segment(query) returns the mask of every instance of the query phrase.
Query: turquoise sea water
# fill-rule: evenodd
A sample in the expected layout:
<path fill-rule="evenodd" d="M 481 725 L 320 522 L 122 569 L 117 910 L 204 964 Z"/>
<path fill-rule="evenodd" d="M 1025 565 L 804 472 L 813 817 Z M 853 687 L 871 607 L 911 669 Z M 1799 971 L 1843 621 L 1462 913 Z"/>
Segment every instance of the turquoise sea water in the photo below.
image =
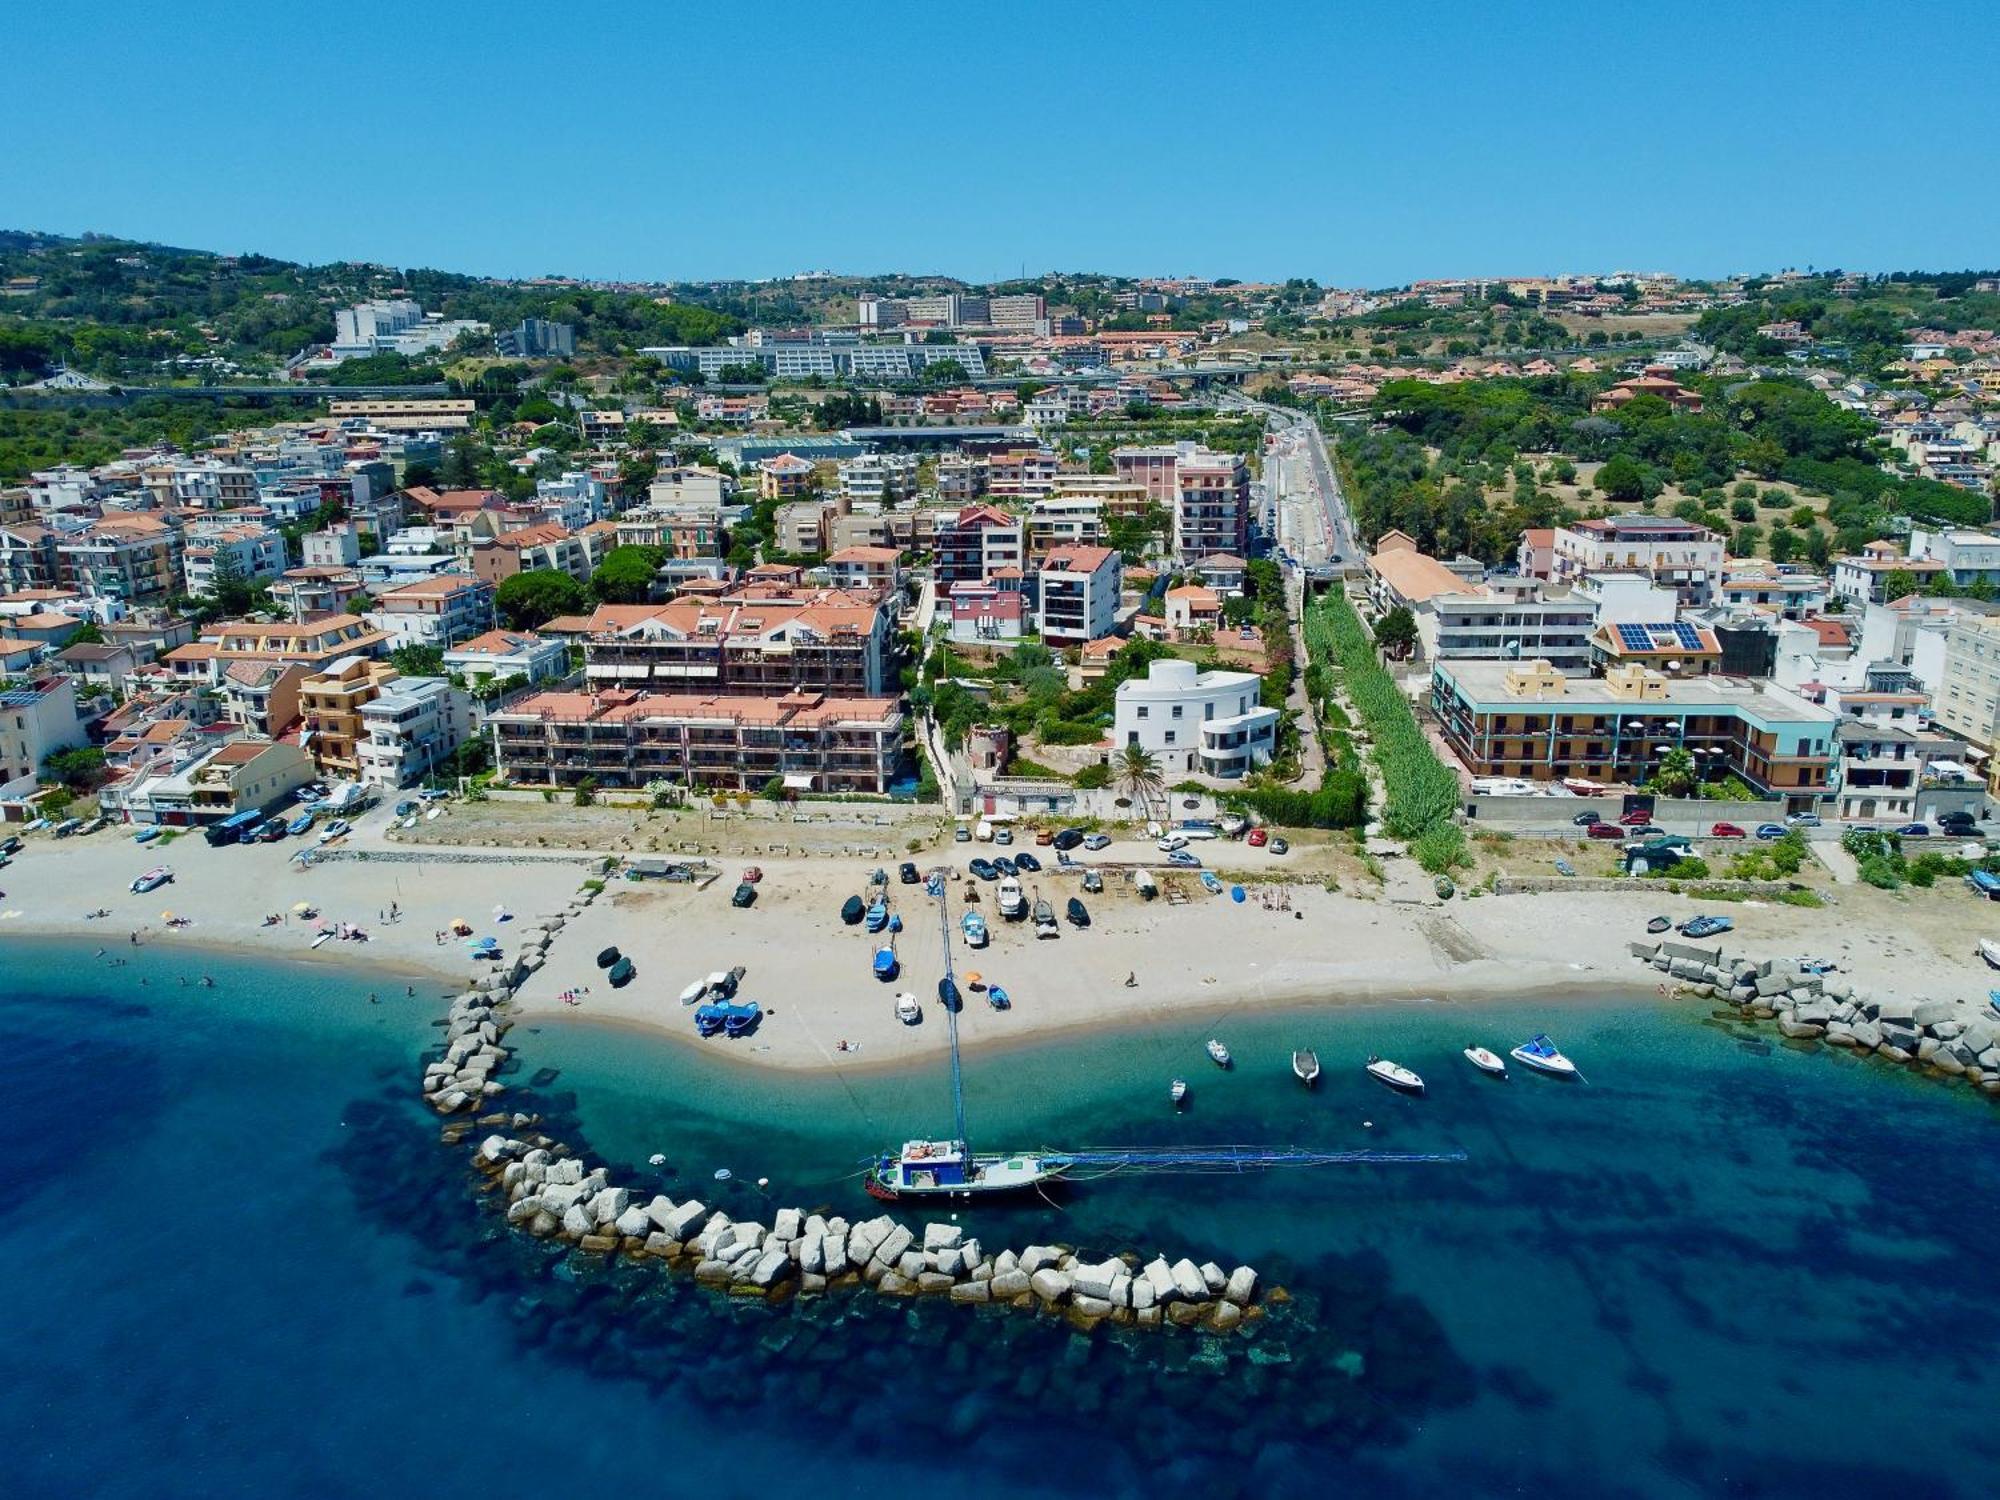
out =
<path fill-rule="evenodd" d="M 1999 1113 L 1969 1093 L 1714 1025 L 1686 1007 L 1387 1005 L 1229 1023 L 1237 1071 L 1220 1075 L 1200 1055 L 1201 1027 L 991 1051 L 968 1060 L 974 1141 L 991 1147 L 1239 1141 L 1466 1150 L 1464 1164 L 1087 1183 L 1043 1203 L 964 1216 L 989 1246 L 1041 1239 L 1250 1262 L 1294 1293 L 1247 1339 L 1072 1332 L 1015 1315 L 849 1297 L 773 1311 L 541 1247 L 501 1231 L 410 1091 L 439 1006 L 393 976 L 145 949 L 114 971 L 78 947 L 11 943 L 0 954 L 0 1421 L 9 1495 L 507 1495 L 614 1486 L 647 1494 L 805 1484 L 836 1495 L 948 1483 L 957 1494 L 1123 1495 L 1169 1483 L 1194 1494 L 1846 1495 L 1983 1496 L 2000 1464 Z M 509 1081 L 599 1156 L 744 1215 L 779 1202 L 871 1213 L 850 1174 L 869 1150 L 949 1124 L 943 1073 L 783 1079 L 566 1016 L 516 1031 L 525 1067 Z M 1546 1026 L 1586 1069 L 1589 1085 L 1479 1078 L 1456 1055 L 1469 1040 L 1503 1048 Z M 1394 1097 L 1358 1072 L 1370 1050 L 1418 1067 L 1433 1085 L 1421 1102 Z M 1317 1046 L 1328 1076 L 1307 1096 L 1286 1070 L 1296 1043 Z M 1195 1085 L 1194 1108 L 1176 1119 L 1165 1097 L 1175 1073 Z"/>

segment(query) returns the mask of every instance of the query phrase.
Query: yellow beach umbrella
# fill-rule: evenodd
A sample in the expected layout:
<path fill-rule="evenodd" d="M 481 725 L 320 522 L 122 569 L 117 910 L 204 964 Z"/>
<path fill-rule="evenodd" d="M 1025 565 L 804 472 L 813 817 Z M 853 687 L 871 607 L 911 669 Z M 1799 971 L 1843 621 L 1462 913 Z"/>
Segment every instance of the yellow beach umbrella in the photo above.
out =
<path fill-rule="evenodd" d="M 291 909 L 294 914 L 302 914 L 311 910 L 309 902 L 301 901 L 293 905 Z"/>
<path fill-rule="evenodd" d="M 161 920 L 166 921 L 170 921 L 174 920 L 174 912 L 170 911 L 163 911 L 161 915 Z"/>
<path fill-rule="evenodd" d="M 969 988 L 977 989 L 983 985 L 983 975 L 978 971 L 969 971 L 964 977 Z"/>

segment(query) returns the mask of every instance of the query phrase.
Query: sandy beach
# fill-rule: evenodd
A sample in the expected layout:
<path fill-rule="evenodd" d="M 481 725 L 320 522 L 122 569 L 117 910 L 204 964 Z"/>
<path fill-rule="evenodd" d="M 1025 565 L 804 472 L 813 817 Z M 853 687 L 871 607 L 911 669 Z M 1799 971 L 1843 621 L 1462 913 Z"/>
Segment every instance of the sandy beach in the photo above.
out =
<path fill-rule="evenodd" d="M 957 930 L 967 884 L 961 872 L 976 848 L 944 842 L 911 857 L 923 869 L 950 866 L 950 943 L 962 986 L 969 971 L 1007 988 L 1013 1008 L 998 1013 L 968 986 L 960 1036 L 969 1049 L 1109 1024 L 1224 1038 L 1232 1016 L 1364 1001 L 1628 995 L 1643 1004 L 1659 987 L 1626 953 L 1655 911 L 1686 917 L 1696 906 L 1659 888 L 1439 900 L 1412 865 L 1390 860 L 1386 882 L 1357 892 L 1270 880 L 1285 867 L 1242 845 L 1210 844 L 1201 851 L 1226 880 L 1244 876 L 1248 900 L 1209 896 L 1188 879 L 1186 904 L 1141 900 L 1124 870 L 1154 858 L 1147 844 L 1124 839 L 1097 857 L 1106 889 L 1085 897 L 1092 925 L 1038 941 L 1028 924 L 1001 921 L 990 884 L 975 885 L 992 943 L 974 953 Z M 729 897 L 748 859 L 721 857 L 707 885 L 618 881 L 571 922 L 515 998 L 523 1015 L 560 1014 L 647 1028 L 731 1062 L 779 1068 L 876 1068 L 940 1055 L 947 1036 L 936 994 L 945 942 L 935 902 L 889 873 L 901 976 L 882 984 L 871 971 L 878 939 L 839 920 L 842 901 L 863 891 L 875 859 L 755 857 L 764 874 L 754 907 L 734 909 Z M 0 876 L 0 933 L 87 936 L 110 948 L 131 941 L 205 945 L 344 963 L 362 959 L 418 967 L 457 983 L 476 971 L 461 940 L 436 938 L 458 916 L 507 947 L 534 915 L 561 910 L 593 871 L 587 860 L 533 851 L 388 848 L 379 810 L 353 834 L 349 855 L 300 871 L 294 843 L 213 849 L 195 835 L 158 850 L 114 830 L 61 842 L 35 838 Z M 1756 956 L 1822 955 L 1853 980 L 1892 994 L 1983 995 L 1988 979 L 1971 948 L 1989 909 L 1955 888 L 1896 894 L 1843 886 L 1824 910 L 1741 902 L 1703 904 L 1736 920 L 1727 949 Z M 692 979 L 742 964 L 744 994 L 767 1011 L 754 1037 L 701 1041 L 677 996 Z M 592 961 L 614 944 L 633 959 L 638 978 L 614 991 Z M 1078 880 L 1045 871 L 1022 882 L 1061 909 Z M 176 869 L 174 884 L 144 896 L 128 892 L 133 876 L 162 862 Z M 326 922 L 358 924 L 369 941 L 308 944 Z M 893 1012 L 902 991 L 920 998 L 923 1022 L 906 1027 Z M 303 901 L 320 913 L 309 922 L 291 910 Z M 168 911 L 193 924 L 169 930 Z"/>

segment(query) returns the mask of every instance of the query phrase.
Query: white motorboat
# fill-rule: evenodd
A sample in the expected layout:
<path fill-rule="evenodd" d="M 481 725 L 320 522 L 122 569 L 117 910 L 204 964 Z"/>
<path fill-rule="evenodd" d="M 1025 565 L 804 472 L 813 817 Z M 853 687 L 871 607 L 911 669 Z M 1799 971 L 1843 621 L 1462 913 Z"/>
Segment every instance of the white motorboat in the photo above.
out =
<path fill-rule="evenodd" d="M 1206 1044 L 1206 1050 L 1212 1061 L 1218 1066 L 1226 1069 L 1230 1067 L 1232 1060 L 1228 1049 L 1219 1039 L 1211 1038 Z"/>
<path fill-rule="evenodd" d="M 1189 1091 L 1189 1087 L 1185 1080 L 1178 1078 L 1171 1081 L 1170 1094 L 1172 1102 L 1176 1110 L 1182 1108 Z"/>
<path fill-rule="evenodd" d="M 1424 1094 L 1425 1086 L 1420 1076 L 1412 1070 L 1389 1060 L 1371 1056 L 1365 1066 L 1365 1071 L 1371 1076 L 1388 1086 L 1399 1091 L 1414 1094 Z"/>
<path fill-rule="evenodd" d="M 997 893 L 997 906 L 1002 916 L 1009 920 L 1018 920 L 1027 912 L 1027 906 L 1022 888 L 1017 879 L 1008 876 L 1000 882 Z"/>
<path fill-rule="evenodd" d="M 1294 1051 L 1292 1058 L 1292 1066 L 1295 1077 L 1309 1089 L 1314 1087 L 1321 1073 L 1321 1067 L 1315 1051 L 1308 1049 L 1299 1049 Z"/>
<path fill-rule="evenodd" d="M 1564 1078 L 1579 1077 L 1576 1065 L 1559 1051 L 1547 1035 L 1539 1035 L 1512 1050 L 1511 1055 L 1517 1060 L 1537 1071 Z"/>
<path fill-rule="evenodd" d="M 1503 1078 L 1507 1076 L 1506 1062 L 1492 1051 L 1483 1047 L 1472 1046 L 1463 1049 L 1463 1054 L 1470 1063 L 1484 1073 Z"/>
<path fill-rule="evenodd" d="M 1981 938 L 1978 942 L 1977 946 L 1979 954 L 1991 967 L 2000 968 L 2000 943 L 1992 939 Z"/>
<path fill-rule="evenodd" d="M 898 1020 L 907 1025 L 917 1024 L 921 1019 L 921 1010 L 919 1001 L 913 993 L 903 992 L 897 996 L 895 1009 Z"/>
<path fill-rule="evenodd" d="M 693 982 L 680 993 L 679 999 L 682 1006 L 691 1006 L 697 1004 L 708 992 L 709 980 L 705 977 Z"/>

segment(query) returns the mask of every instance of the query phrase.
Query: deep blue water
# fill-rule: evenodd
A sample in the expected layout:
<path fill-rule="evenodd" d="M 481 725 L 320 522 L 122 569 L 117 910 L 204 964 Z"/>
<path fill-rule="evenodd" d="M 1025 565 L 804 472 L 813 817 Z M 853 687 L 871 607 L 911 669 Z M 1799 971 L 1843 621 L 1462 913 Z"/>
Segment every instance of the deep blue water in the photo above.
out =
<path fill-rule="evenodd" d="M 1247 1339 L 1078 1334 L 1018 1316 L 854 1298 L 770 1311 L 540 1247 L 500 1232 L 410 1088 L 439 1007 L 388 975 L 147 950 L 109 971 L 80 948 L 8 943 L 0 954 L 0 1434 L 8 1495 L 455 1495 L 802 1486 L 837 1495 L 947 1482 L 957 1494 L 1286 1493 L 1624 1495 L 1985 1495 L 2000 1464 L 1999 1113 L 1969 1093 L 1705 1023 L 1703 1011 L 1565 1004 L 1540 1011 L 1408 1005 L 1226 1023 L 1239 1069 L 1221 1076 L 1199 1056 L 1208 1025 L 981 1054 L 967 1068 L 974 1139 L 994 1146 L 1248 1140 L 1466 1150 L 1465 1164 L 1088 1184 L 1044 1205 L 966 1216 L 988 1245 L 1043 1239 L 1252 1262 L 1294 1293 Z M 764 1175 L 774 1199 L 869 1213 L 849 1174 L 869 1149 L 948 1123 L 942 1075 L 784 1081 L 564 1017 L 515 1034 L 527 1067 L 510 1081 L 590 1147 L 644 1179 L 650 1153 L 667 1153 L 667 1189 L 752 1213 Z M 1455 1055 L 1473 1038 L 1501 1047 L 1546 1026 L 1586 1068 L 1589 1085 L 1479 1079 Z M 1371 1049 L 1418 1067 L 1433 1083 L 1424 1101 L 1392 1097 L 1357 1071 Z M 1291 1084 L 1284 1059 L 1297 1041 L 1316 1044 L 1329 1073 L 1316 1097 Z M 1164 1099 L 1174 1073 L 1195 1084 L 1195 1108 L 1177 1120 Z"/>

